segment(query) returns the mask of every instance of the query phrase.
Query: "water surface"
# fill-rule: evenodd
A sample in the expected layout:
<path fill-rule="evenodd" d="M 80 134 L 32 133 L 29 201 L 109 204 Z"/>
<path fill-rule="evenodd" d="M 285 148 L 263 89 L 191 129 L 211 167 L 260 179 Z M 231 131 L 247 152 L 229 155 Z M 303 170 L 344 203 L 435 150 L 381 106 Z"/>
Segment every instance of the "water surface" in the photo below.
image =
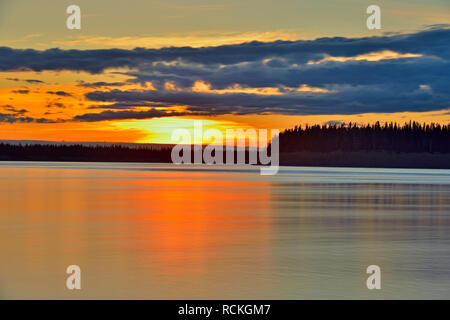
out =
<path fill-rule="evenodd" d="M 450 170 L 283 167 L 277 176 L 260 176 L 258 168 L 245 166 L 198 166 L 182 167 L 165 164 L 0 162 L 0 298 L 23 298 L 102 299 L 115 298 L 154 299 L 308 299 L 450 298 Z M 68 291 L 65 286 L 67 265 L 78 264 L 82 270 L 82 291 Z M 366 287 L 366 267 L 373 264 L 380 265 L 382 273 L 382 289 L 369 291 Z"/>

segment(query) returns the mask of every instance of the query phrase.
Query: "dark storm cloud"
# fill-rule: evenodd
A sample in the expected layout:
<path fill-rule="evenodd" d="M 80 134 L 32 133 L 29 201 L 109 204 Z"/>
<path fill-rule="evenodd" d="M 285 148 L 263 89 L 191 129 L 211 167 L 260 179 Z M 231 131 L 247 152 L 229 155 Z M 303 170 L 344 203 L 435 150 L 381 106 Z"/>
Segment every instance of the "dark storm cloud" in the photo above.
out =
<path fill-rule="evenodd" d="M 374 85 L 390 83 L 418 86 L 423 83 L 431 83 L 440 88 L 445 87 L 449 84 L 450 61 L 434 57 L 420 57 L 371 61 L 326 62 L 318 64 L 291 65 L 284 67 L 272 67 L 263 62 L 254 62 L 236 66 L 232 65 L 219 68 L 193 67 L 190 71 L 185 67 L 179 68 L 175 66 L 167 67 L 143 67 L 141 72 L 130 73 L 138 82 L 151 81 L 157 86 L 169 81 L 182 88 L 191 87 L 197 80 L 203 80 L 211 84 L 213 89 L 222 89 L 237 84 L 246 87 L 276 87 L 280 86 L 297 87 L 303 84 L 318 87 L 347 84 L 348 85 Z"/>
<path fill-rule="evenodd" d="M 107 68 L 128 67 L 133 69 L 122 73 L 130 77 L 129 82 L 145 85 L 150 81 L 156 90 L 98 90 L 87 94 L 86 98 L 97 103 L 91 109 L 111 109 L 98 114 L 81 115 L 75 120 L 84 121 L 98 121 L 104 119 L 133 119 L 156 116 L 156 110 L 138 111 L 136 107 L 146 107 L 180 105 L 187 106 L 187 112 L 203 114 L 249 114 L 266 113 L 289 114 L 349 114 L 373 112 L 428 111 L 450 108 L 450 29 L 448 25 L 439 25 L 426 30 L 410 34 L 391 34 L 379 37 L 351 38 L 337 37 L 303 41 L 278 41 L 266 43 L 255 42 L 214 47 L 193 48 L 189 47 L 154 49 L 137 48 L 133 50 L 110 49 L 104 50 L 68 50 L 52 49 L 44 51 L 0 48 L 0 71 L 23 70 L 68 70 L 101 73 Z M 272 87 L 277 88 L 281 94 L 267 94 L 228 92 L 194 92 L 192 87 L 196 81 L 205 81 L 214 91 L 237 86 L 245 89 Z M 407 56 L 376 61 L 358 60 L 326 61 L 327 57 L 342 57 L 351 58 L 383 51 L 392 51 Z M 81 86 L 95 88 L 121 86 L 119 82 L 80 83 Z M 293 90 L 305 85 L 322 89 L 322 92 L 297 92 Z M 176 86 L 178 90 L 168 90 L 165 85 L 169 82 Z"/>
<path fill-rule="evenodd" d="M 43 118 L 36 118 L 20 116 L 16 114 L 10 114 L 0 113 L 0 123 L 54 123 L 59 121 L 55 121 Z"/>
<path fill-rule="evenodd" d="M 123 86 L 127 84 L 128 83 L 122 82 L 97 82 L 91 83 L 83 82 L 83 81 L 79 83 L 80 88 L 81 87 L 93 88 L 104 87 L 114 87 Z"/>
<path fill-rule="evenodd" d="M 68 97 L 68 96 L 72 96 L 71 94 L 63 91 L 48 91 L 45 93 L 50 94 L 61 96 Z"/>
<path fill-rule="evenodd" d="M 0 113 L 0 123 L 15 123 L 19 122 L 26 123 L 34 122 L 34 119 L 30 117 L 24 117 L 18 116 L 14 114 L 8 114 Z"/>
<path fill-rule="evenodd" d="M 382 86 L 375 88 L 362 87 L 342 87 L 334 93 L 322 94 L 308 94 L 288 93 L 281 95 L 264 95 L 244 93 L 226 93 L 222 94 L 181 91 L 158 91 L 154 90 L 139 92 L 114 90 L 106 92 L 98 91 L 87 94 L 87 98 L 93 101 L 143 104 L 147 101 L 176 105 L 187 105 L 189 111 L 207 113 L 214 115 L 231 113 L 236 114 L 276 113 L 283 114 L 350 114 L 372 112 L 413 111 L 428 111 L 450 107 L 450 101 L 443 96 L 434 97 L 430 93 L 417 88 L 411 92 L 404 93 L 400 92 L 394 87 Z M 434 107 L 430 102 L 437 103 L 440 107 Z"/>
<path fill-rule="evenodd" d="M 57 102 L 53 102 L 46 105 L 48 106 L 45 107 L 50 108 L 54 107 L 59 108 L 66 108 L 66 106 L 62 103 Z"/>
<path fill-rule="evenodd" d="M 36 83 L 45 83 L 44 81 L 33 79 L 25 79 L 24 81 L 31 84 Z"/>
<path fill-rule="evenodd" d="M 0 108 L 9 113 L 0 112 L 0 123 L 52 123 L 63 122 L 66 120 L 54 120 L 43 118 L 35 118 L 27 116 L 23 116 L 29 111 L 25 109 L 20 109 L 10 105 L 5 105 L 0 107 Z"/>
<path fill-rule="evenodd" d="M 34 79 L 22 79 L 24 80 L 17 78 L 5 78 L 6 80 L 13 81 L 17 82 L 22 81 L 32 84 L 40 83 L 44 83 L 45 82 L 40 80 Z"/>
<path fill-rule="evenodd" d="M 89 113 L 77 116 L 72 119 L 76 121 L 87 122 L 93 122 L 109 120 L 115 120 L 138 119 L 146 119 L 166 117 L 177 116 L 181 116 L 186 115 L 186 113 L 161 111 L 161 110 L 150 109 L 145 111 L 134 111 L 130 110 L 120 111 L 104 111 L 100 113 Z"/>
<path fill-rule="evenodd" d="M 252 42 L 243 44 L 196 48 L 186 47 L 176 47 L 157 49 L 151 49 L 137 48 L 132 50 L 116 49 L 88 50 L 70 50 L 52 49 L 41 51 L 30 49 L 15 49 L 7 47 L 0 47 L 0 71 L 29 70 L 37 71 L 50 70 L 66 70 L 85 71 L 98 74 L 108 68 L 117 67 L 137 67 L 143 63 L 180 61 L 186 63 L 196 63 L 202 65 L 229 65 L 262 60 L 277 57 L 288 63 L 296 63 L 301 64 L 311 60 L 317 60 L 327 55 L 350 57 L 376 51 L 390 50 L 402 53 L 418 53 L 448 59 L 450 55 L 450 30 L 446 28 L 437 29 L 433 29 L 410 34 L 404 34 L 378 37 L 352 38 L 337 37 L 303 41 L 278 41 L 266 43 Z"/>
<path fill-rule="evenodd" d="M 301 43 L 303 51 L 296 50 L 294 43 L 280 42 L 253 45 L 267 48 L 271 53 L 278 52 L 277 56 L 254 53 L 265 59 L 248 59 L 249 55 L 238 52 L 234 52 L 242 58 L 239 63 L 215 65 L 209 59 L 205 64 L 197 61 L 189 63 L 182 59 L 171 63 L 159 62 L 139 66 L 138 71 L 128 73 L 137 82 L 151 81 L 158 90 L 138 91 L 96 91 L 85 95 L 91 101 L 112 102 L 116 105 L 123 105 L 127 103 L 160 103 L 168 105 L 187 105 L 189 111 L 213 114 L 241 114 L 264 113 L 293 114 L 351 114 L 373 112 L 428 111 L 450 108 L 450 29 L 434 29 L 413 34 L 359 39 L 335 38 L 327 38 L 310 41 L 294 42 L 297 46 Z M 244 88 L 276 87 L 282 95 L 265 95 L 245 93 L 215 93 L 194 92 L 189 89 L 199 80 L 209 83 L 212 89 L 225 89 L 237 84 Z M 389 50 L 402 54 L 413 54 L 417 56 L 397 58 L 383 59 L 378 61 L 354 60 L 340 62 L 332 61 L 313 63 L 327 57 L 348 57 Z M 293 92 L 292 88 L 297 88 L 305 84 L 309 86 L 328 90 L 329 93 Z M 163 85 L 169 81 L 183 91 L 165 90 Z M 229 50 L 237 46 L 225 46 Z M 284 50 L 286 45 L 292 50 Z"/>
<path fill-rule="evenodd" d="M 2 109 L 8 112 L 10 112 L 16 115 L 22 115 L 28 112 L 28 110 L 24 109 L 19 109 L 13 106 L 9 105 L 5 105 L 1 107 L 3 108 Z"/>
<path fill-rule="evenodd" d="M 122 103 L 118 103 L 103 105 L 94 105 L 87 108 L 90 109 L 111 109 L 115 110 L 126 109 L 132 109 L 142 107 L 167 107 L 171 105 L 170 103 L 158 102 L 120 102 Z"/>
<path fill-rule="evenodd" d="M 28 94 L 30 91 L 27 89 L 20 89 L 18 90 L 14 90 L 11 92 L 18 94 Z"/>

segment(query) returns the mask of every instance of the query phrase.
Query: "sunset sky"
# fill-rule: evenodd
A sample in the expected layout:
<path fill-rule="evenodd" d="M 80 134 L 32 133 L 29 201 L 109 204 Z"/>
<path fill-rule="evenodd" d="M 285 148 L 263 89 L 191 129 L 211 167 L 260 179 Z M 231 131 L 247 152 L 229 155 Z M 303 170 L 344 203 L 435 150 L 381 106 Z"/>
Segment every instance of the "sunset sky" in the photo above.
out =
<path fill-rule="evenodd" d="M 351 0 L 303 1 L 299 0 L 217 1 L 141 1 L 135 0 L 119 1 L 1 0 L 0 8 L 0 140 L 94 141 L 170 143 L 173 129 L 193 127 L 193 119 L 203 119 L 205 126 L 215 128 L 287 128 L 299 124 L 354 122 L 361 124 L 377 121 L 410 121 L 450 123 L 450 0 L 393 0 L 377 1 Z M 372 4 L 380 5 L 382 12 L 382 30 L 366 29 L 366 7 Z M 73 4 L 80 6 L 82 14 L 81 30 L 67 30 L 66 25 L 66 8 Z"/>

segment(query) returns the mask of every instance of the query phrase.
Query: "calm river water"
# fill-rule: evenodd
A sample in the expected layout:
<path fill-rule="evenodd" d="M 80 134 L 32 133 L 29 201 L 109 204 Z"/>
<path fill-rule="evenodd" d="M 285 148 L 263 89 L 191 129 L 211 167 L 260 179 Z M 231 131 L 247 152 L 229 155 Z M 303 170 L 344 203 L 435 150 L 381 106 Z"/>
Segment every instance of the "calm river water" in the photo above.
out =
<path fill-rule="evenodd" d="M 93 299 L 125 298 L 144 299 L 308 299 L 450 298 L 450 170 L 283 167 L 276 176 L 260 176 L 258 167 L 222 167 L 200 166 L 181 167 L 165 164 L 0 162 L 0 299 L 32 298 Z M 81 269 L 82 289 L 70 291 L 66 287 L 66 268 L 70 265 L 79 265 Z M 381 268 L 382 290 L 368 290 L 366 286 L 366 267 L 374 264 Z"/>

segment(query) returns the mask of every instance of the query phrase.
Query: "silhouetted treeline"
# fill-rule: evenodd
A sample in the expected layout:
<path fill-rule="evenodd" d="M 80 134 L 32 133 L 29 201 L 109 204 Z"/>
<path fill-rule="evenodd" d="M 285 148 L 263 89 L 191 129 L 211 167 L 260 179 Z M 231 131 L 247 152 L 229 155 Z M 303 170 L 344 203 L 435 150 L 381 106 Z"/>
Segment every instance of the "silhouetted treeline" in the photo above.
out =
<path fill-rule="evenodd" d="M 52 145 L 48 144 L 44 145 L 35 145 L 31 144 L 23 145 L 0 143 L 0 160 L 15 161 L 76 161 L 107 162 L 171 162 L 171 148 L 152 148 L 138 147 L 134 148 L 126 146 L 115 145 L 107 146 L 71 145 Z"/>
<path fill-rule="evenodd" d="M 171 155 L 172 151 L 172 147 L 155 147 L 137 146 L 133 147 L 120 145 L 99 145 L 95 146 L 78 144 L 74 145 L 46 144 L 20 144 L 0 143 L 0 161 L 62 161 L 85 162 L 147 162 L 172 163 Z M 190 162 L 194 164 L 194 148 L 191 148 Z M 249 152 L 247 148 L 245 150 L 245 163 L 249 162 Z M 237 150 L 234 151 L 234 159 L 237 159 Z M 225 155 L 222 156 L 225 163 Z M 212 156 L 216 155 L 213 151 Z"/>
<path fill-rule="evenodd" d="M 328 125 L 321 126 L 317 125 L 303 128 L 299 126 L 292 129 L 288 129 L 280 133 L 280 163 L 286 165 L 353 166 L 410 167 L 450 168 L 450 126 L 437 124 L 421 125 L 415 122 L 411 122 L 401 126 L 395 123 L 380 125 L 377 121 L 375 125 L 358 126 L 354 124 Z M 0 161 L 83 161 L 98 162 L 149 162 L 170 163 L 172 147 L 168 146 L 160 147 L 112 145 L 94 145 L 22 144 L 0 143 Z M 245 154 L 246 164 L 249 159 L 249 153 L 247 149 Z M 190 156 L 194 162 L 193 149 Z M 425 157 L 420 155 L 425 153 L 430 155 Z"/>
<path fill-rule="evenodd" d="M 365 152 L 379 151 L 401 153 L 450 153 L 450 125 L 428 124 L 420 124 L 416 122 L 411 122 L 407 123 L 402 126 L 395 123 L 386 123 L 382 125 L 378 122 L 372 125 L 358 126 L 356 124 L 324 125 L 307 126 L 304 128 L 297 126 L 292 129 L 288 129 L 280 133 L 280 152 L 299 152 L 303 151 L 320 152 L 331 152 L 335 151 L 356 152 L 364 151 Z"/>

